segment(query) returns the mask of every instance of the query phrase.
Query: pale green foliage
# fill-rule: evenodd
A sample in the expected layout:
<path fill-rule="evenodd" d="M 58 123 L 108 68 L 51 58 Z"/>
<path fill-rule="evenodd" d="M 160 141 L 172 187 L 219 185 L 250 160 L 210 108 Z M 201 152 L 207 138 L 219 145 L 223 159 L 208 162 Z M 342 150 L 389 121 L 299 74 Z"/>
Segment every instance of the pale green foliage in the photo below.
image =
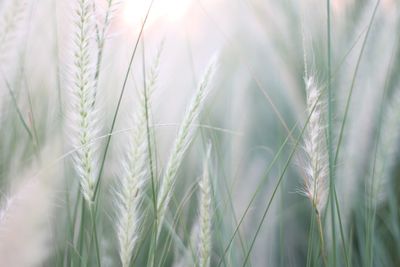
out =
<path fill-rule="evenodd" d="M 400 266 L 400 229 L 399 137 L 400 4 L 395 0 L 259 1 L 204 0 L 200 1 L 87 0 L 0 0 L 0 266 L 15 267 L 124 266 L 172 267 L 345 266 Z M 165 37 L 166 43 L 162 58 L 156 46 Z M 220 51 L 218 59 L 208 58 L 213 51 Z M 312 63 L 312 70 L 307 70 L 307 61 Z M 300 186 L 303 195 L 294 193 Z M 199 75 L 209 60 L 203 76 Z M 48 179 L 42 174 L 52 171 Z M 212 154 L 205 140 L 212 145 Z"/>

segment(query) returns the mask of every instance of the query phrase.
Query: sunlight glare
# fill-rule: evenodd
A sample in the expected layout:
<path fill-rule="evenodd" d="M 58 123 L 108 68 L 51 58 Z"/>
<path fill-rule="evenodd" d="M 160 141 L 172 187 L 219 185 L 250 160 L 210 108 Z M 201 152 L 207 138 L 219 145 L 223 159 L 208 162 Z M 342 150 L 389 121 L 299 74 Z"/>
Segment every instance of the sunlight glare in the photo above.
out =
<path fill-rule="evenodd" d="M 150 16 L 146 25 L 150 26 L 157 22 L 161 22 L 176 23 L 180 21 L 186 14 L 193 0 L 163 0 L 159 1 L 155 1 L 151 10 Z M 123 19 L 125 23 L 132 27 L 136 27 L 141 24 L 143 20 L 148 8 L 151 1 L 149 0 L 129 0 L 125 2 L 123 9 Z"/>

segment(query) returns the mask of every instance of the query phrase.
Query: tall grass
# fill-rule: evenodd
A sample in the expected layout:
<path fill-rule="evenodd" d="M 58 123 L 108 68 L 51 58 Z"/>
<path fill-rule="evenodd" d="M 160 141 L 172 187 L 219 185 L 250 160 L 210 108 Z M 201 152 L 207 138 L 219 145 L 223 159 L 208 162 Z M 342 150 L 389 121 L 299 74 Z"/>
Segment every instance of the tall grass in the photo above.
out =
<path fill-rule="evenodd" d="M 210 82 L 212 81 L 216 66 L 215 58 L 213 59 L 207 68 L 196 93 L 191 101 L 183 119 L 175 140 L 169 160 L 166 167 L 165 174 L 162 181 L 158 195 L 157 210 L 157 215 L 159 223 L 162 226 L 166 214 L 167 208 L 172 196 L 178 170 L 182 162 L 185 153 L 193 139 L 195 131 L 194 132 L 193 125 L 196 119 L 199 115 L 204 105 L 205 100 L 211 88 Z"/>
<path fill-rule="evenodd" d="M 178 1 L 64 0 L 1 0 L 0 5 L 0 266 L 147 266 L 151 267 L 172 266 L 400 266 L 399 158 L 400 50 L 400 7 L 397 1 L 362 0 L 250 1 Z M 312 71 L 308 69 L 308 62 L 312 62 Z"/>
<path fill-rule="evenodd" d="M 137 115 L 135 117 L 135 123 L 130 148 L 128 152 L 127 160 L 124 165 L 124 171 L 117 189 L 118 195 L 117 206 L 119 211 L 117 216 L 118 220 L 117 224 L 120 256 L 123 266 L 128 266 L 133 255 L 133 251 L 140 232 L 140 206 L 143 200 L 143 186 L 148 182 L 149 174 L 147 161 L 149 157 L 147 142 L 147 123 L 149 111 L 151 108 L 151 97 L 155 88 L 157 80 L 161 51 L 160 49 L 153 66 L 152 66 L 146 83 L 146 87 L 138 92 L 139 98 Z"/>
<path fill-rule="evenodd" d="M 79 175 L 82 192 L 85 199 L 90 204 L 93 199 L 98 166 L 96 158 L 96 152 L 93 146 L 93 142 L 98 132 L 98 116 L 95 109 L 95 66 L 96 60 L 93 49 L 95 39 L 93 34 L 94 30 L 94 15 L 92 11 L 93 2 L 88 0 L 76 0 L 74 27 L 74 48 L 72 52 L 74 56 L 74 62 L 71 67 L 72 71 L 72 82 L 73 84 L 71 100 L 71 116 L 73 128 L 76 133 L 71 135 L 76 139 L 74 147 L 79 151 L 75 157 L 76 169 Z"/>

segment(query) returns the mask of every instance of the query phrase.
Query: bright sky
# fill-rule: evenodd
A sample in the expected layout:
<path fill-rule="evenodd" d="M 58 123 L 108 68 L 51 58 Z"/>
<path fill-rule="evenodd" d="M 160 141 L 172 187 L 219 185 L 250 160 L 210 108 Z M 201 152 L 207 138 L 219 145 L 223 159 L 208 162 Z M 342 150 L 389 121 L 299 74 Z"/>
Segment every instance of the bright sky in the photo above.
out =
<path fill-rule="evenodd" d="M 153 5 L 147 25 L 150 26 L 157 22 L 177 23 L 182 19 L 188 10 L 193 0 L 155 0 Z M 123 17 L 124 21 L 132 27 L 136 27 L 141 24 L 151 1 L 149 0 L 126 0 L 123 9 Z"/>

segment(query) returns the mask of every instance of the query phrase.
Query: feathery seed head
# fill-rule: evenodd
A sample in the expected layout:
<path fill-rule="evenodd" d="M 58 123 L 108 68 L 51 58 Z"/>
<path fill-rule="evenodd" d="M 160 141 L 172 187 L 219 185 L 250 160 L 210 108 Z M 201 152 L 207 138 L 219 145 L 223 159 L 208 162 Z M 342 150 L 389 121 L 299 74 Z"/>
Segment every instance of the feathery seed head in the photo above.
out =
<path fill-rule="evenodd" d="M 73 46 L 72 48 L 73 62 L 71 66 L 71 74 L 72 84 L 70 88 L 70 113 L 69 115 L 71 132 L 73 132 L 72 143 L 77 152 L 74 156 L 75 167 L 80 179 L 81 189 L 86 202 L 91 203 L 94 197 L 98 165 L 96 155 L 95 138 L 98 133 L 97 117 L 95 104 L 95 69 L 96 59 L 94 33 L 94 16 L 92 6 L 94 1 L 90 0 L 76 0 L 73 13 L 74 22 L 73 33 Z"/>
<path fill-rule="evenodd" d="M 158 67 L 161 53 L 161 49 L 157 56 L 148 76 L 148 81 L 145 88 L 139 92 L 138 103 L 137 101 L 138 109 L 134 119 L 134 126 L 132 138 L 129 148 L 128 155 L 123 164 L 124 170 L 117 188 L 117 202 L 116 200 L 118 214 L 117 215 L 117 233 L 119 244 L 119 251 L 121 262 L 124 267 L 128 267 L 130 263 L 135 245 L 138 238 L 139 230 L 139 223 L 140 219 L 139 210 L 142 197 L 143 186 L 146 181 L 147 175 L 147 164 L 149 155 L 147 137 L 147 125 L 150 113 L 151 100 L 151 96 L 154 89 L 158 74 Z"/>
<path fill-rule="evenodd" d="M 306 177 L 304 193 L 310 200 L 313 206 L 319 214 L 324 209 L 327 199 L 327 179 L 329 163 L 328 162 L 327 147 L 325 135 L 324 116 L 325 114 L 324 105 L 321 98 L 321 90 L 312 76 L 305 78 L 305 82 L 307 97 L 307 111 L 309 118 L 307 128 L 307 132 L 305 144 L 305 151 L 308 161 L 306 169 Z"/>
<path fill-rule="evenodd" d="M 164 176 L 158 196 L 157 205 L 159 225 L 162 225 L 168 204 L 171 198 L 172 192 L 175 184 L 176 176 L 184 155 L 193 138 L 195 130 L 193 124 L 202 110 L 205 100 L 211 89 L 211 85 L 210 85 L 216 69 L 216 57 L 214 57 L 208 67 L 201 81 L 197 91 L 192 100 L 186 112 L 177 135 L 165 172 Z M 160 232 L 161 226 L 158 231 Z"/>

